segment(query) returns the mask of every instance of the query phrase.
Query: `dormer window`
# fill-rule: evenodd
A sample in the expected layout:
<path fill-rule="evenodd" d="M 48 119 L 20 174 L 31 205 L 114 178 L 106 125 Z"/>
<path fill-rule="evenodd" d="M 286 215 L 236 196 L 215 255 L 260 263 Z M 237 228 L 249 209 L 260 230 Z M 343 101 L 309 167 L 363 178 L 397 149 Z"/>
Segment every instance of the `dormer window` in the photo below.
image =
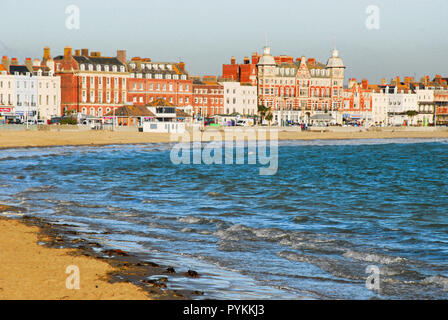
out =
<path fill-rule="evenodd" d="M 151 70 L 152 69 L 152 65 L 151 64 L 147 64 L 147 69 Z"/>
<path fill-rule="evenodd" d="M 89 71 L 93 71 L 93 65 L 91 64 L 90 63 L 88 67 Z"/>
<path fill-rule="evenodd" d="M 116 65 L 114 65 L 113 67 L 112 65 L 112 70 L 113 72 L 117 72 L 118 69 Z"/>
<path fill-rule="evenodd" d="M 172 71 L 170 70 L 172 70 L 172 65 L 167 65 L 168 70 Z"/>
<path fill-rule="evenodd" d="M 109 72 L 109 67 L 107 64 L 104 68 L 105 73 L 106 72 Z"/>
<path fill-rule="evenodd" d="M 96 71 L 99 72 L 101 71 L 101 65 L 97 65 L 96 67 Z"/>
<path fill-rule="evenodd" d="M 182 80 L 186 80 L 187 79 L 186 75 L 182 75 L 181 78 Z"/>
<path fill-rule="evenodd" d="M 180 79 L 179 78 L 179 76 L 177 75 L 173 75 L 173 79 L 176 80 Z"/>
<path fill-rule="evenodd" d="M 83 71 L 85 70 L 85 65 L 83 64 L 80 65 L 80 70 Z"/>
<path fill-rule="evenodd" d="M 130 65 L 132 69 L 135 69 L 136 67 L 137 66 L 133 63 Z"/>
<path fill-rule="evenodd" d="M 120 66 L 120 72 L 125 72 L 125 67 L 124 66 Z"/>
<path fill-rule="evenodd" d="M 156 70 L 158 70 L 158 65 L 153 65 L 153 69 Z"/>
<path fill-rule="evenodd" d="M 166 79 L 171 80 L 171 76 L 172 75 L 168 74 L 166 75 Z"/>
<path fill-rule="evenodd" d="M 165 70 L 165 65 L 161 64 L 159 65 L 161 66 L 159 66 L 161 70 Z"/>

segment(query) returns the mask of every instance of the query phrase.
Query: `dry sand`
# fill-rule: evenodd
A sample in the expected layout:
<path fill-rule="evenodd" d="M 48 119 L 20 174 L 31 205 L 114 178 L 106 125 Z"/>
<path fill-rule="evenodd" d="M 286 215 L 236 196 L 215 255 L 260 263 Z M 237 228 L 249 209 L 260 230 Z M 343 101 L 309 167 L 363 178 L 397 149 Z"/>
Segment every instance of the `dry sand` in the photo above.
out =
<path fill-rule="evenodd" d="M 39 237 L 39 228 L 27 226 L 18 221 L 0 218 L 0 300 L 134 300 L 149 299 L 148 295 L 140 288 L 130 283 L 116 283 L 112 284 L 107 281 L 108 273 L 115 271 L 109 264 L 90 257 L 69 255 L 75 250 L 48 248 L 38 245 Z M 70 275 L 66 273 L 66 268 L 72 265 L 78 266 L 80 271 L 80 290 L 67 290 L 66 285 L 66 280 Z"/>
<path fill-rule="evenodd" d="M 158 133 L 122 132 L 98 131 L 0 131 L 0 148 L 29 147 L 64 146 L 65 145 L 98 145 L 121 144 L 162 143 L 172 142 L 170 134 Z M 346 139 L 379 139 L 402 138 L 448 138 L 448 131 L 394 131 L 375 131 L 353 132 L 309 132 L 279 131 L 278 140 L 323 140 Z"/>

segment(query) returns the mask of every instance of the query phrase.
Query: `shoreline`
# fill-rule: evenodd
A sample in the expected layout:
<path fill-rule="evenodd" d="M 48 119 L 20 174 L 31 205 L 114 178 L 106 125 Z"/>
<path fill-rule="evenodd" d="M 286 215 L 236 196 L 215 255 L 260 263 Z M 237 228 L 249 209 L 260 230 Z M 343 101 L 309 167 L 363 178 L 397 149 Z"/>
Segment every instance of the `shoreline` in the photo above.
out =
<path fill-rule="evenodd" d="M 185 277 L 169 267 L 165 267 L 149 261 L 145 261 L 118 249 L 107 249 L 97 243 L 89 242 L 77 236 L 77 232 L 72 229 L 70 225 L 57 225 L 46 222 L 45 219 L 27 216 L 17 219 L 4 216 L 0 216 L 0 232 L 2 236 L 0 243 L 0 257 L 2 261 L 0 265 L 0 300 L 181 300 L 190 299 L 194 296 L 200 296 L 205 293 L 185 290 L 170 290 L 166 288 L 170 277 Z M 66 274 L 66 268 L 73 265 L 78 266 L 80 271 L 80 290 L 70 290 L 66 288 L 66 282 L 70 274 Z M 15 211 L 21 212 L 19 208 L 0 205 L 0 212 Z"/>
<path fill-rule="evenodd" d="M 66 146 L 97 146 L 120 145 L 133 145 L 157 143 L 174 143 L 171 139 L 171 135 L 167 133 L 149 133 L 112 131 L 0 131 L 0 150 L 19 148 L 32 148 Z M 305 132 L 284 130 L 278 130 L 278 141 L 292 141 L 297 140 L 301 141 L 320 140 L 359 140 L 409 138 L 431 139 L 436 138 L 448 138 L 448 130 L 426 131 L 403 131 L 399 130 L 383 131 L 349 131 L 319 132 L 309 131 Z M 213 132 L 223 132 L 219 131 L 208 130 L 204 132 L 209 136 L 203 139 L 204 143 L 211 141 L 210 136 Z M 265 139 L 270 140 L 269 135 Z"/>

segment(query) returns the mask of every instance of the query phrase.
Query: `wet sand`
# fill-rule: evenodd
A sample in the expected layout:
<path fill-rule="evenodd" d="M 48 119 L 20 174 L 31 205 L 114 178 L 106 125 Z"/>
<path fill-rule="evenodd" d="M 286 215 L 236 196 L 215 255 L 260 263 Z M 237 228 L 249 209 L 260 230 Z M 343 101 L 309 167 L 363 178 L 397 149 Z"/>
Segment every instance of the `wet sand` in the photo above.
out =
<path fill-rule="evenodd" d="M 4 131 L 0 131 L 0 148 L 31 147 L 66 146 L 85 146 L 127 144 L 166 143 L 171 142 L 171 135 L 166 133 L 117 132 L 105 131 Z M 381 139 L 404 138 L 448 138 L 448 131 L 371 131 L 339 132 L 316 132 L 284 131 L 280 130 L 278 133 L 278 140 L 325 140 L 360 139 Z"/>
<path fill-rule="evenodd" d="M 20 220 L 0 217 L 0 300 L 163 300 L 187 299 L 192 295 L 203 295 L 198 292 L 181 292 L 167 290 L 168 276 L 184 276 L 154 263 L 142 261 L 120 250 L 101 250 L 101 246 L 95 243 L 89 243 L 79 238 L 68 240 L 66 236 L 76 234 L 69 226 L 54 226 L 38 218 L 26 217 Z M 80 290 L 68 290 L 66 284 L 67 279 L 72 273 L 66 274 L 68 266 L 78 266 L 80 274 Z M 0 212 L 11 211 L 20 211 L 20 208 L 14 208 L 0 204 Z M 148 280 L 150 276 L 165 274 L 164 278 L 159 277 L 155 280 Z"/>

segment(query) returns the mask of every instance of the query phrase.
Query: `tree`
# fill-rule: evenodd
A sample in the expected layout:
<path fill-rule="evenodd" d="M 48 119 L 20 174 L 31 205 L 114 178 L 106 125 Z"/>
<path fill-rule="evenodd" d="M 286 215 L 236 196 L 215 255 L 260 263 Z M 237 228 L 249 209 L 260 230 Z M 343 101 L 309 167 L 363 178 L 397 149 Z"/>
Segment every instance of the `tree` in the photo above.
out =
<path fill-rule="evenodd" d="M 418 112 L 413 110 L 408 110 L 406 113 L 407 116 L 411 118 L 411 120 L 416 116 L 418 115 Z M 412 120 L 411 122 L 413 122 Z"/>
<path fill-rule="evenodd" d="M 265 115 L 265 119 L 269 122 L 269 126 L 271 126 L 271 122 L 273 119 L 273 114 L 270 109 L 269 107 L 269 110 L 266 116 Z"/>
<path fill-rule="evenodd" d="M 268 108 L 263 105 L 258 105 L 258 112 L 260 116 L 260 122 L 262 123 L 264 118 L 266 117 L 266 114 L 270 108 Z"/>

